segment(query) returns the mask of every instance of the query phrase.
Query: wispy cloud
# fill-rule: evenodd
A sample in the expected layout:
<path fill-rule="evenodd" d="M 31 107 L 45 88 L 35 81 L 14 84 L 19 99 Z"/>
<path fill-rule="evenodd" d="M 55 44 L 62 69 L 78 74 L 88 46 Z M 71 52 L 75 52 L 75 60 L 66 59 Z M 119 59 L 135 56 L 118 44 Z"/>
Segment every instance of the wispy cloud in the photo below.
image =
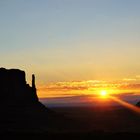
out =
<path fill-rule="evenodd" d="M 140 91 L 140 85 L 139 83 L 131 82 L 129 81 L 135 81 L 135 79 L 125 79 L 119 82 L 114 82 L 100 81 L 96 80 L 80 81 L 61 82 L 54 83 L 50 83 L 46 85 L 40 86 L 38 86 L 38 93 L 40 97 L 66 97 L 70 96 L 85 95 L 91 94 L 93 95 L 98 93 L 96 92 L 102 89 L 111 90 L 112 94 L 117 91 L 117 93 L 121 93 L 121 91 L 125 90 L 125 92 L 128 91 L 132 92 L 133 91 L 137 92 Z"/>
<path fill-rule="evenodd" d="M 138 80 L 133 78 L 133 79 L 128 78 L 124 78 L 123 81 L 135 81 Z"/>
<path fill-rule="evenodd" d="M 136 89 L 140 89 L 140 84 L 124 84 L 120 85 L 119 89 L 134 89 L 132 90 Z"/>

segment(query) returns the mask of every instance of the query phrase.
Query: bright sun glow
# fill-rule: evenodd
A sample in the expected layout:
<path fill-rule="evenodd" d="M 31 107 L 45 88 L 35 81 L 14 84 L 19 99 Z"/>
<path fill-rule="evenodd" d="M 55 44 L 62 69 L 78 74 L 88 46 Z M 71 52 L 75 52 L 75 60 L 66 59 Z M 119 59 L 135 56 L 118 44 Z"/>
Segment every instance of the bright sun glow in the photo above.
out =
<path fill-rule="evenodd" d="M 108 94 L 106 90 L 102 90 L 101 92 L 100 90 L 100 94 L 102 97 L 106 97 Z"/>

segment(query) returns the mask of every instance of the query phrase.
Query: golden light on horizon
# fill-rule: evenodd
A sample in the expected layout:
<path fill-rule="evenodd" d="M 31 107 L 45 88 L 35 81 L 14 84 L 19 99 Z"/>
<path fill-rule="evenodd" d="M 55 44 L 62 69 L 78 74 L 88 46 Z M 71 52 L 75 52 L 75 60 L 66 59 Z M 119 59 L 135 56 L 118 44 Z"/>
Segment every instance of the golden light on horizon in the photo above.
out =
<path fill-rule="evenodd" d="M 100 92 L 100 96 L 104 98 L 106 98 L 108 96 L 108 92 L 105 90 L 101 90 Z"/>

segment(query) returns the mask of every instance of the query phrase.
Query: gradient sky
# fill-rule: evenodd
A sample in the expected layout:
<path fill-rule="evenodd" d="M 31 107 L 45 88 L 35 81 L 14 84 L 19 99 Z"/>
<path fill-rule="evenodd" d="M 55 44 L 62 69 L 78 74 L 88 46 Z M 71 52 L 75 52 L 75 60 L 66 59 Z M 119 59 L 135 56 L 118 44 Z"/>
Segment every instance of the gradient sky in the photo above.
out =
<path fill-rule="evenodd" d="M 27 73 L 27 79 L 30 80 L 31 73 L 35 73 L 37 77 L 37 84 L 45 84 L 50 82 L 69 81 L 104 80 L 111 81 L 125 79 L 132 79 L 140 76 L 140 71 L 140 27 L 140 0 L 0 0 L 0 63 L 1 67 L 14 68 L 19 68 L 25 70 Z"/>

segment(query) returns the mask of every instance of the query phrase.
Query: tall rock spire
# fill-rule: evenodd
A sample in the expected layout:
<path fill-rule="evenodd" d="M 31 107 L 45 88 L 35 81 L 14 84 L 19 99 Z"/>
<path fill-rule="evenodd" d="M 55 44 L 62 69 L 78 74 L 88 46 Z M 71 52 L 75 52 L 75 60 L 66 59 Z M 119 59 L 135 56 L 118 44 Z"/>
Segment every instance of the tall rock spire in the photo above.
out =
<path fill-rule="evenodd" d="M 35 80 L 35 76 L 36 75 L 32 74 L 32 89 L 35 99 L 38 100 L 36 87 Z"/>
<path fill-rule="evenodd" d="M 36 89 L 35 82 L 35 76 L 36 75 L 32 74 L 32 88 L 35 89 Z"/>

